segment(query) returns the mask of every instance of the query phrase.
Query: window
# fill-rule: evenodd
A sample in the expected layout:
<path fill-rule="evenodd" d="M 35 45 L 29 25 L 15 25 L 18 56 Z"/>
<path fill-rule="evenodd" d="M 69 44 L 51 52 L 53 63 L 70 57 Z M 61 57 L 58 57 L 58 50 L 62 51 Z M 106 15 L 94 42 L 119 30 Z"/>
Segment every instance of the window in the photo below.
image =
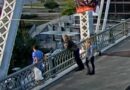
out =
<path fill-rule="evenodd" d="M 76 24 L 80 24 L 80 17 L 79 16 L 75 16 L 74 19 L 74 23 Z"/>
<path fill-rule="evenodd" d="M 117 4 L 116 7 L 117 10 L 115 11 L 119 12 L 123 12 L 123 5 L 121 4 Z"/>
<path fill-rule="evenodd" d="M 130 7 L 129 9 L 130 5 L 130 4 L 125 4 L 124 7 L 124 12 L 130 12 Z"/>
<path fill-rule="evenodd" d="M 115 12 L 115 5 L 114 4 L 110 4 L 109 12 Z"/>

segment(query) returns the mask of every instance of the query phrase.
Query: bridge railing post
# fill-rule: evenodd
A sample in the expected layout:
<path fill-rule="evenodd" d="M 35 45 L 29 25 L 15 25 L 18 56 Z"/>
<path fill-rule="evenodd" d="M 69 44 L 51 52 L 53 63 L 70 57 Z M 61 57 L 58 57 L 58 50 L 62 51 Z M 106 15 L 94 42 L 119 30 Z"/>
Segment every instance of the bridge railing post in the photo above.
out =
<path fill-rule="evenodd" d="M 121 21 L 123 25 L 123 33 L 125 37 L 128 33 L 127 22 L 125 19 L 124 19 L 121 20 Z"/>
<path fill-rule="evenodd" d="M 52 56 L 53 57 L 49 57 L 48 61 L 49 59 L 49 69 L 51 70 L 50 73 L 50 77 L 55 77 L 56 71 L 55 66 L 56 66 L 54 61 L 54 57 Z"/>
<path fill-rule="evenodd" d="M 110 29 L 109 32 L 109 43 L 111 43 L 111 44 L 115 42 L 113 29 Z"/>
<path fill-rule="evenodd" d="M 125 35 L 128 35 L 129 31 L 128 33 L 128 21 L 125 21 L 124 24 L 125 31 Z"/>

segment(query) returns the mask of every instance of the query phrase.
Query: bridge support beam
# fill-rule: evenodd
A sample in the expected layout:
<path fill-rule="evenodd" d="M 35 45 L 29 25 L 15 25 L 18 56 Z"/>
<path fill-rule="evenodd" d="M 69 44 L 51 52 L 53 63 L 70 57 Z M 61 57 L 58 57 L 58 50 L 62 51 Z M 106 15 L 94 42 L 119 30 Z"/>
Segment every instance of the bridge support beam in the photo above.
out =
<path fill-rule="evenodd" d="M 94 28 L 93 23 L 93 18 L 92 11 L 87 11 L 83 13 L 80 13 L 80 37 L 81 41 L 84 40 L 89 37 L 93 34 L 94 34 L 94 30 L 93 26 Z M 81 52 L 84 51 L 84 48 L 82 48 Z M 83 47 L 84 47 L 84 46 L 83 45 Z"/>
<path fill-rule="evenodd" d="M 80 34 L 81 40 L 83 40 L 89 37 L 90 37 L 90 35 L 94 33 L 93 22 L 93 18 L 92 11 L 87 11 L 83 13 L 80 13 Z"/>
<path fill-rule="evenodd" d="M 16 35 L 17 33 L 18 28 L 19 24 L 19 20 L 21 16 L 23 3 L 23 0 L 4 0 L 4 5 L 2 11 L 1 17 L 0 20 L 0 79 L 1 79 L 7 75 L 8 70 L 10 63 L 11 58 L 14 44 Z"/>

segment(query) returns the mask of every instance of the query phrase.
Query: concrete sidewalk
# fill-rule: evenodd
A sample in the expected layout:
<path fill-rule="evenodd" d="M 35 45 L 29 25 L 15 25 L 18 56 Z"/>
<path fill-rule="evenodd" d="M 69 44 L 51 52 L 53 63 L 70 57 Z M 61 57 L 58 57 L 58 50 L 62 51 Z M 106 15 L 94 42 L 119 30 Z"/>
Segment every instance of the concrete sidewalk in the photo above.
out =
<path fill-rule="evenodd" d="M 127 89 L 130 85 L 130 37 L 129 37 L 117 45 L 108 50 L 104 55 L 98 58 L 96 58 L 96 63 L 95 61 L 96 67 L 96 74 L 94 75 L 86 75 L 86 70 L 81 71 L 79 72 L 75 72 L 73 71 L 59 80 L 45 88 L 40 90 L 130 90 L 130 88 L 128 89 Z"/>

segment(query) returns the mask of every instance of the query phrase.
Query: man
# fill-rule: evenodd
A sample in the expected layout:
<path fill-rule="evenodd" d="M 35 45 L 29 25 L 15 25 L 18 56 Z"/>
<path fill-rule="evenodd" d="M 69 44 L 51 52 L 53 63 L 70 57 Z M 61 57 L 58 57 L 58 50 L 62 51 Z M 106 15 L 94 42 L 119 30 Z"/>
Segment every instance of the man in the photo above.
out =
<path fill-rule="evenodd" d="M 35 68 L 34 66 L 34 73 L 35 77 L 34 77 L 38 84 L 42 83 L 43 78 L 44 79 L 42 75 L 42 73 L 44 70 L 43 64 L 42 61 L 44 59 L 44 55 L 42 51 L 38 50 L 38 46 L 35 45 L 31 48 L 33 49 L 32 56 L 33 60 L 33 64 L 37 63 L 36 66 Z"/>
<path fill-rule="evenodd" d="M 42 71 L 43 71 L 43 64 L 38 62 L 42 61 L 44 59 L 44 55 L 42 51 L 38 50 L 38 47 L 35 45 L 32 47 L 33 51 L 32 53 L 33 63 L 38 63 L 36 66 L 36 67 Z"/>

